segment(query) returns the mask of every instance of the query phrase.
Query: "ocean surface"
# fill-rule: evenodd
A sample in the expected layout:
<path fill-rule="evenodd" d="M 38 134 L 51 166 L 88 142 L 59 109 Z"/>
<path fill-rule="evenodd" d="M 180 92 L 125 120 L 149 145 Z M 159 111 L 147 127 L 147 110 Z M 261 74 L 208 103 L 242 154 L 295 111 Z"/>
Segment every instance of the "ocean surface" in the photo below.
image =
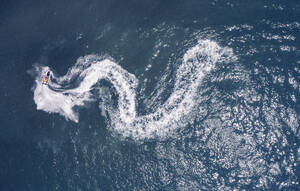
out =
<path fill-rule="evenodd" d="M 227 0 L 85 0 L 42 0 L 11 1 L 2 0 L 0 4 L 0 191 L 91 190 L 181 191 L 210 190 L 300 190 L 300 0 L 245 0 L 241 1 Z M 52 74 L 48 85 L 42 85 L 43 79 L 48 70 Z"/>

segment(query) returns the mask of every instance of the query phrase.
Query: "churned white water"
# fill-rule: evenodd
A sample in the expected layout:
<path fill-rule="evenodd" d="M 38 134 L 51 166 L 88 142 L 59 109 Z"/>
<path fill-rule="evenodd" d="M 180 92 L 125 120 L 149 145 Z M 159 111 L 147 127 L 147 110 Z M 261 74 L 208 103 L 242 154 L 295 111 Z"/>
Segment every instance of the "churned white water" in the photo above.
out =
<path fill-rule="evenodd" d="M 150 138 L 154 136 L 164 137 L 175 129 L 183 126 L 193 118 L 193 114 L 197 112 L 197 89 L 201 84 L 203 77 L 212 70 L 217 62 L 227 62 L 234 58 L 231 48 L 222 48 L 215 42 L 208 40 L 199 40 L 195 46 L 187 50 L 182 59 L 182 63 L 177 67 L 176 76 L 173 92 L 165 102 L 157 108 L 155 112 L 144 115 L 138 115 L 136 108 L 136 88 L 138 84 L 138 80 L 135 76 L 124 69 L 111 59 L 105 58 L 95 55 L 89 55 L 79 58 L 74 66 L 69 70 L 65 76 L 60 77 L 52 75 L 54 80 L 50 81 L 48 86 L 42 84 L 41 80 L 45 74 L 51 68 L 45 67 L 37 67 L 39 74 L 36 78 L 36 86 L 34 90 L 34 99 L 38 110 L 42 110 L 49 113 L 58 113 L 67 119 L 78 123 L 79 118 L 78 114 L 74 109 L 75 106 L 83 106 L 87 102 L 96 101 L 91 91 L 97 89 L 97 83 L 102 80 L 106 80 L 112 84 L 118 95 L 117 109 L 109 108 L 108 111 L 112 128 L 119 133 L 126 137 L 131 137 L 135 139 L 139 139 Z M 69 88 L 68 84 L 75 79 L 80 82 L 73 88 Z M 101 110 L 104 107 L 100 103 Z"/>

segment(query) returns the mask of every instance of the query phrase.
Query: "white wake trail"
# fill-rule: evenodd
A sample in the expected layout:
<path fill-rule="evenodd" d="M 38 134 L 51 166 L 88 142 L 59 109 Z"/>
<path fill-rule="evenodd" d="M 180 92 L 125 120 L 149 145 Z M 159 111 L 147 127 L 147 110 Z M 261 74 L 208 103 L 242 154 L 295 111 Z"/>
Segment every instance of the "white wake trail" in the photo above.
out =
<path fill-rule="evenodd" d="M 100 80 L 106 80 L 113 85 L 118 94 L 118 104 L 117 109 L 109 112 L 111 126 L 119 133 L 127 137 L 129 136 L 136 139 L 150 138 L 154 136 L 164 137 L 170 132 L 178 127 L 183 126 L 191 120 L 191 113 L 198 111 L 193 111 L 197 105 L 197 89 L 200 85 L 204 75 L 213 68 L 217 62 L 223 62 L 228 61 L 233 57 L 232 50 L 228 48 L 221 48 L 217 43 L 207 40 L 197 42 L 199 43 L 187 51 L 182 58 L 182 64 L 178 65 L 173 93 L 170 96 L 155 112 L 147 115 L 139 116 L 136 110 L 136 88 L 138 84 L 137 78 L 110 59 L 104 59 L 95 55 L 89 55 L 78 59 L 77 63 L 68 72 L 65 76 L 60 77 L 52 76 L 56 81 L 50 81 L 49 87 L 41 84 L 41 80 L 46 71 L 51 70 L 47 67 L 36 68 L 40 74 L 36 79 L 36 85 L 34 91 L 34 99 L 38 110 L 42 110 L 51 113 L 58 113 L 68 119 L 78 123 L 78 113 L 74 110 L 74 106 L 83 106 L 85 102 L 94 101 L 91 91 Z M 79 85 L 74 88 L 67 88 L 66 84 L 70 83 L 73 79 L 79 79 Z"/>

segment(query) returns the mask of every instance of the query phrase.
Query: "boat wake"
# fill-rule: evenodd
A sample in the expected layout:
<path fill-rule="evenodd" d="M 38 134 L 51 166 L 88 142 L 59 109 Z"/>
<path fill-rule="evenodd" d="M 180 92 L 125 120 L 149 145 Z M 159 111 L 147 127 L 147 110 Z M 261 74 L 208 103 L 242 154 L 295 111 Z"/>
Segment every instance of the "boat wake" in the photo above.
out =
<path fill-rule="evenodd" d="M 117 94 L 117 103 L 115 107 L 105 107 L 107 110 L 109 123 L 114 130 L 126 137 L 131 137 L 135 139 L 143 139 L 157 136 L 164 137 L 177 128 L 185 125 L 192 120 L 198 112 L 198 90 L 205 75 L 213 69 L 216 63 L 229 62 L 233 57 L 232 49 L 225 47 L 221 47 L 215 42 L 208 40 L 199 40 L 195 46 L 187 50 L 182 59 L 181 64 L 177 67 L 173 92 L 165 102 L 157 108 L 155 112 L 145 115 L 138 115 L 136 107 L 136 89 L 138 85 L 138 81 L 135 76 L 124 69 L 110 58 L 106 58 L 96 55 L 89 55 L 79 58 L 74 66 L 69 70 L 65 76 L 60 77 L 53 74 L 52 79 L 47 87 L 41 83 L 42 76 L 51 68 L 47 67 L 37 66 L 36 69 L 38 74 L 35 79 L 34 98 L 38 110 L 42 110 L 49 113 L 57 113 L 77 123 L 79 120 L 79 115 L 75 108 L 83 106 L 88 102 L 92 102 L 98 99 L 95 95 L 95 91 L 101 92 L 100 81 L 104 80 L 110 83 L 114 88 Z"/>

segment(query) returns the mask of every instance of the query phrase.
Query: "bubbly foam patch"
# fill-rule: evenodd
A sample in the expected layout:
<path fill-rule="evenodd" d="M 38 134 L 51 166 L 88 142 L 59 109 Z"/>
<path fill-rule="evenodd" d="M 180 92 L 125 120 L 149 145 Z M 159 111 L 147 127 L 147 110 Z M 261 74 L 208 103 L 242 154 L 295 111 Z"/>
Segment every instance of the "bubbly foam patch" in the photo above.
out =
<path fill-rule="evenodd" d="M 118 99 L 117 108 L 107 108 L 111 126 L 119 133 L 127 137 L 129 136 L 136 139 L 150 138 L 154 136 L 164 137 L 175 129 L 188 123 L 197 112 L 197 89 L 200 85 L 205 74 L 212 70 L 216 63 L 228 61 L 232 56 L 232 50 L 228 48 L 222 48 L 216 43 L 209 40 L 200 40 L 197 45 L 187 50 L 182 59 L 182 63 L 178 66 L 176 76 L 173 92 L 170 96 L 155 112 L 145 115 L 138 115 L 136 108 L 136 88 L 138 84 L 138 80 L 135 76 L 124 69 L 111 59 L 100 57 L 96 55 L 89 55 L 78 59 L 76 63 L 68 72 L 65 76 L 59 77 L 53 75 L 53 80 L 50 80 L 49 86 L 42 85 L 42 79 L 45 74 L 51 68 L 47 67 L 35 67 L 39 74 L 35 79 L 34 99 L 38 110 L 42 110 L 51 113 L 58 113 L 67 119 L 78 123 L 79 118 L 78 113 L 75 111 L 74 106 L 83 106 L 86 102 L 90 102 L 96 99 L 92 92 L 99 85 L 98 81 L 105 80 L 110 82 L 115 89 L 118 95 Z M 74 81 L 78 82 L 77 87 L 71 88 L 67 85 Z M 99 104 L 102 109 L 104 108 L 103 104 Z"/>

